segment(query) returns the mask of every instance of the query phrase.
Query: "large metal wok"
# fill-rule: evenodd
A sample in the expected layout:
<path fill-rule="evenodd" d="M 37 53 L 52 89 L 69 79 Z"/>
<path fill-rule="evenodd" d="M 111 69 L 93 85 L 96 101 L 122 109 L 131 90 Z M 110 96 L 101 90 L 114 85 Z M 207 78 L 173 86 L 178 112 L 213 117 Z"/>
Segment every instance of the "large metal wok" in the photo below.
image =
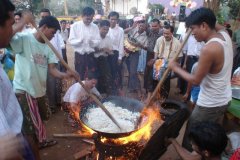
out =
<path fill-rule="evenodd" d="M 125 109 L 127 109 L 133 112 L 141 112 L 144 106 L 144 104 L 137 100 L 128 98 L 126 97 L 111 96 L 102 100 L 102 103 L 107 102 L 111 102 Z M 130 132 L 118 133 L 108 133 L 99 131 L 88 126 L 86 115 L 86 114 L 90 108 L 95 108 L 99 107 L 95 104 L 97 103 L 91 102 L 93 103 L 88 103 L 83 107 L 81 107 L 80 118 L 83 124 L 95 131 L 100 136 L 102 136 L 108 138 L 118 138 L 127 136 L 131 134 L 136 131 L 137 131 L 137 129 Z"/>

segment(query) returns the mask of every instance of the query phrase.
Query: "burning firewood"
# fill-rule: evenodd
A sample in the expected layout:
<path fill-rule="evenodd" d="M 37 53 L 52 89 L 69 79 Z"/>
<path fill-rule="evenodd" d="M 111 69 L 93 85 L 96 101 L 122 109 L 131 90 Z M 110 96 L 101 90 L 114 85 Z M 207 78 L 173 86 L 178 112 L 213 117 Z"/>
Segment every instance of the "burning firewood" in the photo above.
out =
<path fill-rule="evenodd" d="M 74 158 L 77 160 L 78 160 L 82 158 L 86 157 L 93 153 L 93 151 L 96 149 L 93 147 L 88 147 L 86 148 L 75 154 L 74 153 Z"/>

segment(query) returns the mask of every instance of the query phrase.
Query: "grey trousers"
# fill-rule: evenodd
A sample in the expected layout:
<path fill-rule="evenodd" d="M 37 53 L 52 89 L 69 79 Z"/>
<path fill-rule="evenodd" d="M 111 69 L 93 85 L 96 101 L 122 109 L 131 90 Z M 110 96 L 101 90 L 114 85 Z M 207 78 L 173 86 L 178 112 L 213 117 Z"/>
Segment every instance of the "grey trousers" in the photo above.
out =
<path fill-rule="evenodd" d="M 50 108 L 55 108 L 56 110 L 56 108 L 61 106 L 61 98 L 62 86 L 61 81 L 62 83 L 61 79 L 60 79 L 53 77 L 48 71 L 47 80 L 47 91 L 46 89 L 47 97 L 47 104 L 48 104 Z M 56 68 L 60 69 L 60 63 L 58 63 L 57 65 L 56 63 Z"/>
<path fill-rule="evenodd" d="M 182 146 L 190 151 L 192 151 L 192 147 L 190 141 L 188 137 L 191 126 L 198 122 L 208 121 L 215 122 L 221 124 L 222 124 L 224 116 L 227 110 L 230 105 L 230 101 L 228 104 L 222 106 L 214 107 L 204 107 L 196 105 L 191 115 L 187 124 L 186 129 L 183 140 Z"/>

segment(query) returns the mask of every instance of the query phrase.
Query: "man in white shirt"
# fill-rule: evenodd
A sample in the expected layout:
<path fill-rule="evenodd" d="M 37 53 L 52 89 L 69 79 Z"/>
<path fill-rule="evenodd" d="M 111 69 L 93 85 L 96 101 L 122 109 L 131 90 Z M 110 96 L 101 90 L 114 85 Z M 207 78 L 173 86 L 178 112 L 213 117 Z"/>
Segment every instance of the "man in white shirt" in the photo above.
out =
<path fill-rule="evenodd" d="M 88 93 L 85 90 L 78 82 L 69 87 L 69 88 L 63 98 L 63 101 L 67 103 L 68 107 L 69 110 L 73 120 L 75 120 L 79 121 L 79 115 L 81 108 L 82 107 L 91 100 Z M 83 83 L 88 90 L 93 94 L 99 98 L 102 99 L 102 97 L 101 95 L 95 87 L 98 81 L 97 82 L 97 78 L 95 74 L 91 72 L 88 72 L 87 78 L 83 81 Z"/>
<path fill-rule="evenodd" d="M 96 59 L 97 66 L 99 75 L 98 79 L 98 83 L 99 82 L 97 86 L 98 90 L 102 93 L 107 93 L 105 94 L 110 95 L 114 94 L 113 89 L 114 88 L 111 70 L 111 65 L 110 67 L 111 62 L 109 62 L 109 56 L 112 56 L 113 54 L 113 49 L 112 40 L 107 34 L 109 30 L 110 24 L 108 20 L 103 20 L 99 22 L 99 27 L 101 39 L 101 41 L 94 54 L 94 56 Z"/>
<path fill-rule="evenodd" d="M 124 40 L 124 30 L 118 25 L 117 24 L 119 19 L 119 15 L 117 12 L 113 11 L 108 15 L 108 18 L 110 22 L 110 26 L 109 30 L 108 35 L 112 40 L 113 48 L 113 53 L 115 54 L 108 56 L 110 63 L 111 68 L 111 72 L 113 79 L 114 84 L 113 88 L 115 89 L 115 94 L 121 94 L 122 88 L 122 77 L 121 70 L 122 62 L 122 58 L 124 55 L 124 44 L 123 46 Z"/>
<path fill-rule="evenodd" d="M 201 50 L 204 44 L 204 42 L 197 42 L 197 41 L 193 35 L 190 35 L 187 42 L 185 46 L 184 46 L 186 50 L 185 59 L 184 58 L 183 68 L 187 70 L 189 74 L 190 73 L 191 73 L 192 68 L 193 64 L 195 64 L 198 60 L 200 53 Z M 179 85 L 181 92 L 179 93 L 185 94 L 186 90 L 187 83 L 185 83 L 182 87 L 180 83 L 180 87 Z"/>
<path fill-rule="evenodd" d="M 62 54 L 63 58 L 66 63 L 69 61 L 67 61 L 67 57 L 66 52 L 67 54 L 66 48 L 66 44 L 69 37 L 69 31 L 66 27 L 66 20 L 62 20 L 60 21 L 61 29 L 60 33 L 61 35 L 65 45 L 63 46 L 65 46 L 62 50 Z M 64 70 L 66 69 L 60 68 Z"/>
<path fill-rule="evenodd" d="M 89 7 L 85 7 L 82 12 L 82 21 L 76 22 L 71 26 L 69 38 L 69 42 L 72 46 L 74 48 L 75 56 L 75 70 L 79 73 L 82 80 L 86 78 L 87 73 L 89 70 L 94 71 L 96 70 L 95 62 L 93 53 L 100 42 L 100 37 L 99 30 L 98 26 L 92 23 L 93 17 L 95 12 L 93 8 Z"/>

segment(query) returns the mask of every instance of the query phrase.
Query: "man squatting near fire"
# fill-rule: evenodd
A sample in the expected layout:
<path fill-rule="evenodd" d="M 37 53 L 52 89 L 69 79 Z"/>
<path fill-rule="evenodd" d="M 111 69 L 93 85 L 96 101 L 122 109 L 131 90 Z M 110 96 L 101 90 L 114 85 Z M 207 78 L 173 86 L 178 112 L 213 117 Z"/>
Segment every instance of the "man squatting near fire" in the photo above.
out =
<path fill-rule="evenodd" d="M 54 76 L 61 79 L 66 78 L 73 77 L 78 77 L 78 73 L 73 73 L 68 71 L 65 73 L 61 72 L 56 68 L 55 63 L 57 63 L 57 60 L 52 50 L 47 45 L 41 36 L 39 32 L 33 33 L 17 33 L 17 31 L 21 30 L 24 25 L 30 23 L 34 23 L 33 16 L 29 13 L 24 13 L 23 17 L 19 23 L 15 27 L 13 34 L 14 36 L 10 42 L 10 46 L 13 52 L 16 53 L 15 69 L 15 73 L 13 83 L 13 87 L 21 107 L 23 114 L 23 123 L 22 132 L 28 141 L 34 153 L 35 159 L 40 159 L 39 148 L 45 147 L 49 145 L 53 145 L 57 142 L 52 140 L 50 141 L 46 139 L 46 132 L 45 127 L 42 121 L 46 120 L 50 117 L 47 113 L 48 109 L 45 102 L 46 88 L 47 74 L 48 70 Z M 48 39 L 51 40 L 56 32 L 60 27 L 59 23 L 55 17 L 51 16 L 47 16 L 41 20 L 39 24 L 39 28 Z"/>
<path fill-rule="evenodd" d="M 70 114 L 70 119 L 74 120 L 73 121 L 73 125 L 75 125 L 75 123 L 80 127 L 81 127 L 81 123 L 78 123 L 80 119 L 79 116 L 81 108 L 82 107 L 87 103 L 89 103 L 91 100 L 89 95 L 81 85 L 77 82 L 71 86 L 70 87 L 65 94 L 63 98 L 63 101 L 67 103 L 67 106 L 69 110 Z M 89 91 L 100 99 L 102 99 L 102 97 L 101 95 L 95 87 L 98 81 L 96 76 L 97 75 L 92 72 L 88 72 L 87 78 L 82 82 Z"/>
<path fill-rule="evenodd" d="M 210 9 L 204 8 L 197 9 L 190 14 L 186 21 L 186 25 L 192 29 L 192 33 L 198 42 L 204 41 L 206 44 L 202 49 L 200 55 L 197 68 L 196 69 L 195 74 L 191 74 L 186 71 L 179 66 L 178 63 L 171 61 L 169 64 L 170 69 L 190 83 L 194 85 L 200 85 L 201 89 L 199 95 L 196 105 L 193 110 L 188 122 L 183 141 L 183 146 L 190 151 L 192 151 L 192 148 L 189 139 L 188 140 L 189 130 L 192 125 L 198 122 L 207 121 L 217 122 L 222 124 L 224 114 L 229 106 L 232 96 L 230 78 L 231 80 L 231 73 L 233 61 L 233 50 L 231 38 L 229 37 L 228 33 L 223 30 L 223 28 L 216 24 L 216 18 L 214 14 Z"/>

